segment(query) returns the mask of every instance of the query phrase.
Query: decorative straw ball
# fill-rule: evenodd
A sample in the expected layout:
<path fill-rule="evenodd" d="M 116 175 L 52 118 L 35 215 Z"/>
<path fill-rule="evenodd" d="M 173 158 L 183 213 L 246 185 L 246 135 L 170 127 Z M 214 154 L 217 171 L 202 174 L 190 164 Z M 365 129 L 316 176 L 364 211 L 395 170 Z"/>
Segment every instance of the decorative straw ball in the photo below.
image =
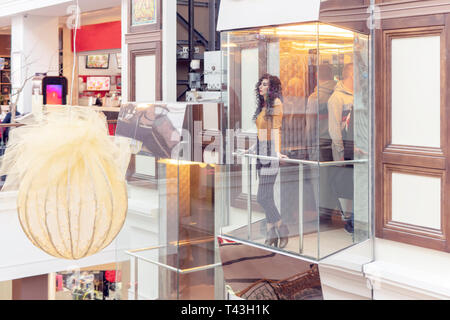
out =
<path fill-rule="evenodd" d="M 92 111 L 73 107 L 63 111 L 53 111 L 46 115 L 44 121 L 35 126 L 25 126 L 16 130 L 16 144 L 12 146 L 17 160 L 20 182 L 17 199 L 19 219 L 24 232 L 35 246 L 55 257 L 69 259 L 79 259 L 97 253 L 111 243 L 120 231 L 126 218 L 127 206 L 127 195 L 125 177 L 120 149 L 108 134 L 104 116 Z M 23 128 L 23 132 L 18 131 Z"/>

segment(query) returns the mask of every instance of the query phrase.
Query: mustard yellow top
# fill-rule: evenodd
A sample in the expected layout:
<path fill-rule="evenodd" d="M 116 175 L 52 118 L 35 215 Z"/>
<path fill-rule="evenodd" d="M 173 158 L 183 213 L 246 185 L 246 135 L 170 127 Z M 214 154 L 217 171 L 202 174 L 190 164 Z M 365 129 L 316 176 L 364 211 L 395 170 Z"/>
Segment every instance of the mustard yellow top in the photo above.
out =
<path fill-rule="evenodd" d="M 258 138 L 262 141 L 266 141 L 271 140 L 271 130 L 280 129 L 282 125 L 283 111 L 283 105 L 280 99 L 276 98 L 274 104 L 273 117 L 268 117 L 267 121 L 265 118 L 266 112 L 266 107 L 263 107 L 262 111 L 259 114 L 256 119 L 256 125 L 258 133 Z M 281 144 L 281 136 L 279 133 L 279 141 L 280 139 L 279 147 Z"/>

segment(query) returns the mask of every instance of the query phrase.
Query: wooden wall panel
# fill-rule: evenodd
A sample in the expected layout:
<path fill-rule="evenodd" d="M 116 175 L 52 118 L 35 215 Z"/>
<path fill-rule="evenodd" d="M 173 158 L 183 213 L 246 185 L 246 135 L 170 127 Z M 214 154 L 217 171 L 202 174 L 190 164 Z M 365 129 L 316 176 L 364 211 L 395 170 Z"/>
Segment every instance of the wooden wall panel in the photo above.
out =
<path fill-rule="evenodd" d="M 129 101 L 136 101 L 136 57 L 142 55 L 155 55 L 156 59 L 156 75 L 155 73 L 156 92 L 155 96 L 157 101 L 162 101 L 162 85 L 161 87 L 162 79 L 162 55 L 161 42 L 157 42 L 143 43 L 129 44 L 128 46 L 129 76 Z"/>
<path fill-rule="evenodd" d="M 12 300 L 48 300 L 48 274 L 18 279 L 12 281 Z"/>
<path fill-rule="evenodd" d="M 156 72 L 155 76 L 156 90 L 155 96 L 157 101 L 162 101 L 162 12 L 162 5 L 164 5 L 164 1 L 156 0 L 156 23 L 152 24 L 132 26 L 132 0 L 128 0 L 127 30 L 125 36 L 125 42 L 128 48 L 127 57 L 128 55 L 128 72 L 127 76 L 128 82 L 128 101 L 135 101 L 136 97 L 136 57 L 143 55 L 155 55 L 156 59 Z M 155 188 L 157 187 L 158 166 L 155 160 L 155 176 L 147 177 L 141 177 L 135 173 L 135 159 L 133 156 L 132 164 L 128 169 L 127 175 L 138 180 L 142 178 L 148 180 L 148 187 Z"/>
<path fill-rule="evenodd" d="M 127 19 L 128 31 L 125 35 L 125 41 L 128 46 L 128 61 L 129 65 L 128 72 L 128 96 L 130 101 L 135 101 L 135 95 L 136 86 L 135 81 L 135 56 L 152 54 L 156 56 L 156 100 L 162 100 L 162 67 L 162 22 L 161 18 L 163 1 L 156 0 L 157 12 L 157 20 L 155 24 L 148 25 L 134 26 L 132 25 L 131 8 L 132 1 L 128 0 L 128 17 Z"/>
<path fill-rule="evenodd" d="M 11 35 L 0 35 L 0 56 L 10 56 L 11 52 Z"/>
<path fill-rule="evenodd" d="M 446 12 L 447 6 L 441 1 L 378 1 L 382 13 L 389 8 L 396 11 L 395 15 L 392 11 L 389 19 L 381 19 L 381 29 L 375 30 L 375 130 L 376 134 L 375 157 L 375 210 L 376 236 L 391 240 L 444 251 L 450 251 L 450 197 L 446 194 L 450 183 L 448 172 L 450 162 L 449 147 L 450 123 L 449 115 L 450 107 L 450 89 L 448 77 L 450 73 L 450 14 Z M 441 148 L 430 148 L 415 146 L 393 145 L 391 141 L 391 82 L 392 78 L 391 69 L 391 39 L 426 36 L 441 36 L 441 106 L 440 110 L 441 128 Z M 442 182 L 441 191 L 441 228 L 438 230 L 392 221 L 392 184 L 391 177 L 394 172 L 425 176 L 440 177 Z M 417 17 L 407 17 L 408 12 L 413 16 L 417 12 L 410 6 L 421 7 L 428 5 L 428 9 Z M 424 14 L 431 11 L 435 14 Z"/>

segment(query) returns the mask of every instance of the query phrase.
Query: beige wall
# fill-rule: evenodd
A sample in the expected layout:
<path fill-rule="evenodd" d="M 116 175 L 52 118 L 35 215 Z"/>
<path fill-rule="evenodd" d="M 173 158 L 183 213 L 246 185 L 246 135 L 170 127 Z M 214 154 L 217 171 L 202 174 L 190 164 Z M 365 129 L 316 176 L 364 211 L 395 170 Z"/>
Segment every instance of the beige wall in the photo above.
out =
<path fill-rule="evenodd" d="M 12 300 L 48 300 L 48 274 L 18 279 L 12 281 Z"/>
<path fill-rule="evenodd" d="M 64 25 L 63 30 L 63 76 L 67 78 L 68 82 L 68 99 L 67 103 L 70 104 L 70 91 L 72 79 L 73 59 L 72 45 L 71 34 L 71 30 Z M 74 77 L 74 84 L 72 98 L 72 105 L 78 105 L 78 67 L 76 67 Z"/>
<path fill-rule="evenodd" d="M 12 281 L 6 281 L 4 282 L 0 282 L 0 300 L 12 300 Z"/>

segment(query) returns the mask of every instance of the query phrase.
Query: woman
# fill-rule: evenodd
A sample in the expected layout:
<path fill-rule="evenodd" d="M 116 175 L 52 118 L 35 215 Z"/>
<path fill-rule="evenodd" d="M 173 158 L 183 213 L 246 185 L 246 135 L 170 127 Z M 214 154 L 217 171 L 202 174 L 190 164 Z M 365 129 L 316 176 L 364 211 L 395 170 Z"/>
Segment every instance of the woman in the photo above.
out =
<path fill-rule="evenodd" d="M 98 94 L 96 95 L 95 106 L 103 106 L 103 104 L 101 94 Z"/>
<path fill-rule="evenodd" d="M 266 221 L 267 233 L 265 244 L 270 246 L 272 245 L 283 249 L 288 244 L 288 227 L 282 222 L 281 216 L 275 204 L 274 197 L 274 185 L 279 169 L 279 159 L 288 157 L 280 153 L 281 140 L 280 129 L 282 124 L 283 110 L 281 83 L 278 77 L 266 74 L 260 78 L 255 88 L 256 94 L 257 108 L 253 118 L 256 124 L 257 130 L 257 154 L 262 157 L 258 157 L 256 166 L 259 180 L 259 184 L 257 200 L 264 210 L 266 215 Z M 264 156 L 273 158 L 265 160 Z"/>

